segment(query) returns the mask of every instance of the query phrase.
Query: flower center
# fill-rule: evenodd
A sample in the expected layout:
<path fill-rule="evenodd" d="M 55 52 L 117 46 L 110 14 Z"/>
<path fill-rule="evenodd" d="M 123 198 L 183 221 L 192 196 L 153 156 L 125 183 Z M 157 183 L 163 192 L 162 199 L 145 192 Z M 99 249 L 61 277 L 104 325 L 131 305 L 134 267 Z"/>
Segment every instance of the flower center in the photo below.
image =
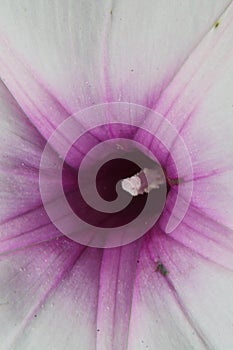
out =
<path fill-rule="evenodd" d="M 103 143 L 93 150 L 85 164 L 79 168 L 81 175 L 79 174 L 78 188 L 73 192 L 72 196 L 68 196 L 67 199 L 74 212 L 85 222 L 96 227 L 109 228 L 119 228 L 124 229 L 126 225 L 130 224 L 134 225 L 133 221 L 142 215 L 141 221 L 148 223 L 159 217 L 163 209 L 165 203 L 167 190 L 166 185 L 166 180 L 162 168 L 152 159 L 146 155 L 140 150 L 124 146 L 117 148 L 113 153 L 108 140 L 107 146 Z M 151 205 L 145 210 L 149 193 Z M 116 145 L 116 140 L 111 140 L 111 145 Z M 125 148 L 131 149 L 127 152 Z M 107 148 L 110 148 L 109 154 Z M 136 188 L 133 187 L 137 183 Z M 112 210 L 108 209 L 112 207 Z"/>
<path fill-rule="evenodd" d="M 48 169 L 47 160 L 51 150 L 51 144 L 58 152 L 57 167 L 51 176 L 58 178 L 48 192 L 46 172 L 40 171 L 40 191 L 45 210 L 56 227 L 68 237 L 84 245 L 109 248 L 127 244 L 139 238 L 152 228 L 162 213 L 167 197 L 167 192 L 173 184 L 172 179 L 183 178 L 184 166 L 182 159 L 186 159 L 185 168 L 185 173 L 188 180 L 192 179 L 192 166 L 187 148 L 177 131 L 163 116 L 145 107 L 127 103 L 109 103 L 88 108 L 69 117 L 59 126 L 49 139 L 44 150 L 41 161 L 41 169 Z M 174 190 L 159 224 L 167 233 L 171 232 L 178 226 L 188 209 L 192 192 L 192 180 Z M 68 165 L 73 174 L 72 187 L 64 179 Z M 51 204 L 51 191 L 56 194 L 57 200 Z M 159 163 L 166 169 L 167 180 Z M 181 194 L 185 191 L 185 197 Z"/>

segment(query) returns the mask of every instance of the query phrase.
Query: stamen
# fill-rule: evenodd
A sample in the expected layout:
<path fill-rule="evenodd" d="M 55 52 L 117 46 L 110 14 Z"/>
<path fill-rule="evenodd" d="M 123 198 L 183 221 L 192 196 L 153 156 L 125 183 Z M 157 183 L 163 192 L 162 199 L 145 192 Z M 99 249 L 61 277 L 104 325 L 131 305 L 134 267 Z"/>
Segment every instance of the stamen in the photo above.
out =
<path fill-rule="evenodd" d="M 129 178 L 123 179 L 121 182 L 122 189 L 124 190 L 133 196 L 137 196 L 140 194 L 148 193 L 153 189 L 158 189 L 160 185 L 161 185 L 165 184 L 165 180 L 163 175 L 161 174 L 161 170 L 144 168 L 142 171 L 133 176 Z"/>

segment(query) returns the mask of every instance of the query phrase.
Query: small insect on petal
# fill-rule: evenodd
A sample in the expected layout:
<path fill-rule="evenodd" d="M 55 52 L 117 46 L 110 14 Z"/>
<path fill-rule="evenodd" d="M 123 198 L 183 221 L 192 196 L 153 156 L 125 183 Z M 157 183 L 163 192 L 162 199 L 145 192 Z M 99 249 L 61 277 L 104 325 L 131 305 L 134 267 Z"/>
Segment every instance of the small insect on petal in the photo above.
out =
<path fill-rule="evenodd" d="M 220 25 L 220 21 L 219 20 L 214 23 L 214 27 L 216 28 Z"/>
<path fill-rule="evenodd" d="M 156 262 L 156 267 L 155 271 L 158 272 L 162 273 L 161 274 L 161 275 L 166 276 L 170 273 L 169 272 L 163 264 L 159 261 Z"/>

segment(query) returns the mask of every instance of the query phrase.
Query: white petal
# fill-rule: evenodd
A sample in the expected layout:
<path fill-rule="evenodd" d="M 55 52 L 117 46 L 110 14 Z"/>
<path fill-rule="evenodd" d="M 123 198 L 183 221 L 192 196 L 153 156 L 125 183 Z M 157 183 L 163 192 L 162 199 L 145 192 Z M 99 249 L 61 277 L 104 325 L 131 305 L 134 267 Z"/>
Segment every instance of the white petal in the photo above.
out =
<path fill-rule="evenodd" d="M 175 243 L 170 237 L 158 233 L 153 236 L 153 240 L 147 242 L 142 250 L 135 283 L 135 290 L 131 314 L 131 321 L 129 335 L 129 349 L 152 349 L 156 348 L 165 350 L 176 349 L 205 349 L 209 348 L 220 349 L 231 349 L 233 345 L 232 331 L 233 313 L 233 272 L 200 256 L 184 246 Z M 164 277 L 156 268 L 156 262 L 159 259 L 170 273 Z"/>
<path fill-rule="evenodd" d="M 61 350 L 66 347 L 72 349 L 78 346 L 82 349 L 93 350 L 97 348 L 101 350 L 117 348 L 125 349 L 127 344 L 131 305 L 134 287 L 135 273 L 137 266 L 137 259 L 140 247 L 140 242 L 136 242 L 121 249 L 109 249 L 104 252 L 100 249 L 86 248 L 64 238 L 59 239 L 24 249 L 13 254 L 4 255 L 0 257 L 0 276 L 1 280 L 0 295 L 1 310 L 0 317 L 1 324 L 0 335 L 4 349 L 12 348 L 28 350 L 45 348 Z"/>
<path fill-rule="evenodd" d="M 219 20 L 219 26 L 213 27 L 187 61 L 168 88 L 164 92 L 157 106 L 157 110 L 173 123 L 183 138 L 189 150 L 192 161 L 194 177 L 194 186 L 191 204 L 206 215 L 227 226 L 233 228 L 233 189 L 232 185 L 233 177 L 233 117 L 233 100 L 232 96 L 233 86 L 233 58 L 232 47 L 233 37 L 232 4 Z M 180 156 L 181 152 L 175 140 L 172 145 L 173 151 L 178 157 L 174 160 L 184 168 L 182 176 L 187 182 L 192 180 L 186 176 L 187 161 Z M 171 160 L 168 156 L 168 168 Z M 188 195 L 183 199 L 188 200 Z"/>
<path fill-rule="evenodd" d="M 38 185 L 38 171 L 41 153 L 44 146 L 44 141 L 23 113 L 4 85 L 1 82 L 0 89 L 0 112 L 1 124 L 0 133 L 1 143 L 0 148 L 1 152 L 0 169 L 0 188 L 1 202 L 0 211 L 1 221 L 8 219 L 20 213 L 24 212 L 37 206 L 40 202 L 40 195 Z"/>
<path fill-rule="evenodd" d="M 60 235 L 55 228 L 51 224 L 43 208 L 39 188 L 39 171 L 41 155 L 45 144 L 45 141 L 24 114 L 14 99 L 4 85 L 0 82 L 0 117 L 1 121 L 0 136 L 0 152 L 1 152 L 0 165 L 0 253 L 21 248 L 25 246 L 56 237 Z M 50 199 L 56 198 L 56 193 L 51 189 L 56 183 L 52 175 L 54 167 L 56 169 L 57 159 L 52 149 L 46 159 L 46 167 L 47 179 L 45 184 L 47 193 Z M 67 184 L 71 185 L 71 179 L 67 172 L 66 178 Z M 50 176 L 47 170 L 48 167 L 50 170 Z"/>
<path fill-rule="evenodd" d="M 101 250 L 87 249 L 63 238 L 27 249 L 8 256 L 1 257 L 0 262 L 1 287 L 0 292 L 1 311 L 0 315 L 1 325 L 0 335 L 2 348 L 7 349 L 59 349 L 66 347 L 72 349 L 77 345 L 84 349 L 94 349 L 96 334 L 96 316 L 98 292 L 99 269 L 101 258 Z"/>
<path fill-rule="evenodd" d="M 126 100 L 152 106 L 155 102 L 161 91 L 168 83 L 202 37 L 229 3 L 231 0 L 224 0 L 220 2 L 206 1 L 182 1 L 177 6 L 177 1 L 162 2 L 158 1 L 123 0 L 112 3 L 105 1 L 47 1 L 43 0 L 37 1 L 24 0 L 19 2 L 3 0 L 1 4 L 0 22 L 3 36 L 9 40 L 9 44 L 14 50 L 19 58 L 32 68 L 33 72 L 57 98 L 70 113 L 74 112 L 83 107 L 110 100 Z M 13 74 L 15 68 L 13 64 L 11 68 Z M 25 83 L 22 79 L 21 83 L 25 89 Z M 9 88 L 12 83 L 8 82 Z"/>

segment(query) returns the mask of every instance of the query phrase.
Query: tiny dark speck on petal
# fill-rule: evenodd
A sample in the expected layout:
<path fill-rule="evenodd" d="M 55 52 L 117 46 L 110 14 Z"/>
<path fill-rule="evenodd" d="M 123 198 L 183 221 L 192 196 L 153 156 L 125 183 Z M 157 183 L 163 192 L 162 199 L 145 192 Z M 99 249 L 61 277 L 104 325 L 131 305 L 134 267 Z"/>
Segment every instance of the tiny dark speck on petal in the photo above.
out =
<path fill-rule="evenodd" d="M 101 331 L 99 330 L 101 329 L 97 329 L 97 332 Z"/>
<path fill-rule="evenodd" d="M 37 314 L 35 314 L 34 316 L 36 319 L 37 315 Z"/>
<path fill-rule="evenodd" d="M 214 28 L 216 28 L 220 25 L 220 21 L 216 21 L 214 25 Z"/>

